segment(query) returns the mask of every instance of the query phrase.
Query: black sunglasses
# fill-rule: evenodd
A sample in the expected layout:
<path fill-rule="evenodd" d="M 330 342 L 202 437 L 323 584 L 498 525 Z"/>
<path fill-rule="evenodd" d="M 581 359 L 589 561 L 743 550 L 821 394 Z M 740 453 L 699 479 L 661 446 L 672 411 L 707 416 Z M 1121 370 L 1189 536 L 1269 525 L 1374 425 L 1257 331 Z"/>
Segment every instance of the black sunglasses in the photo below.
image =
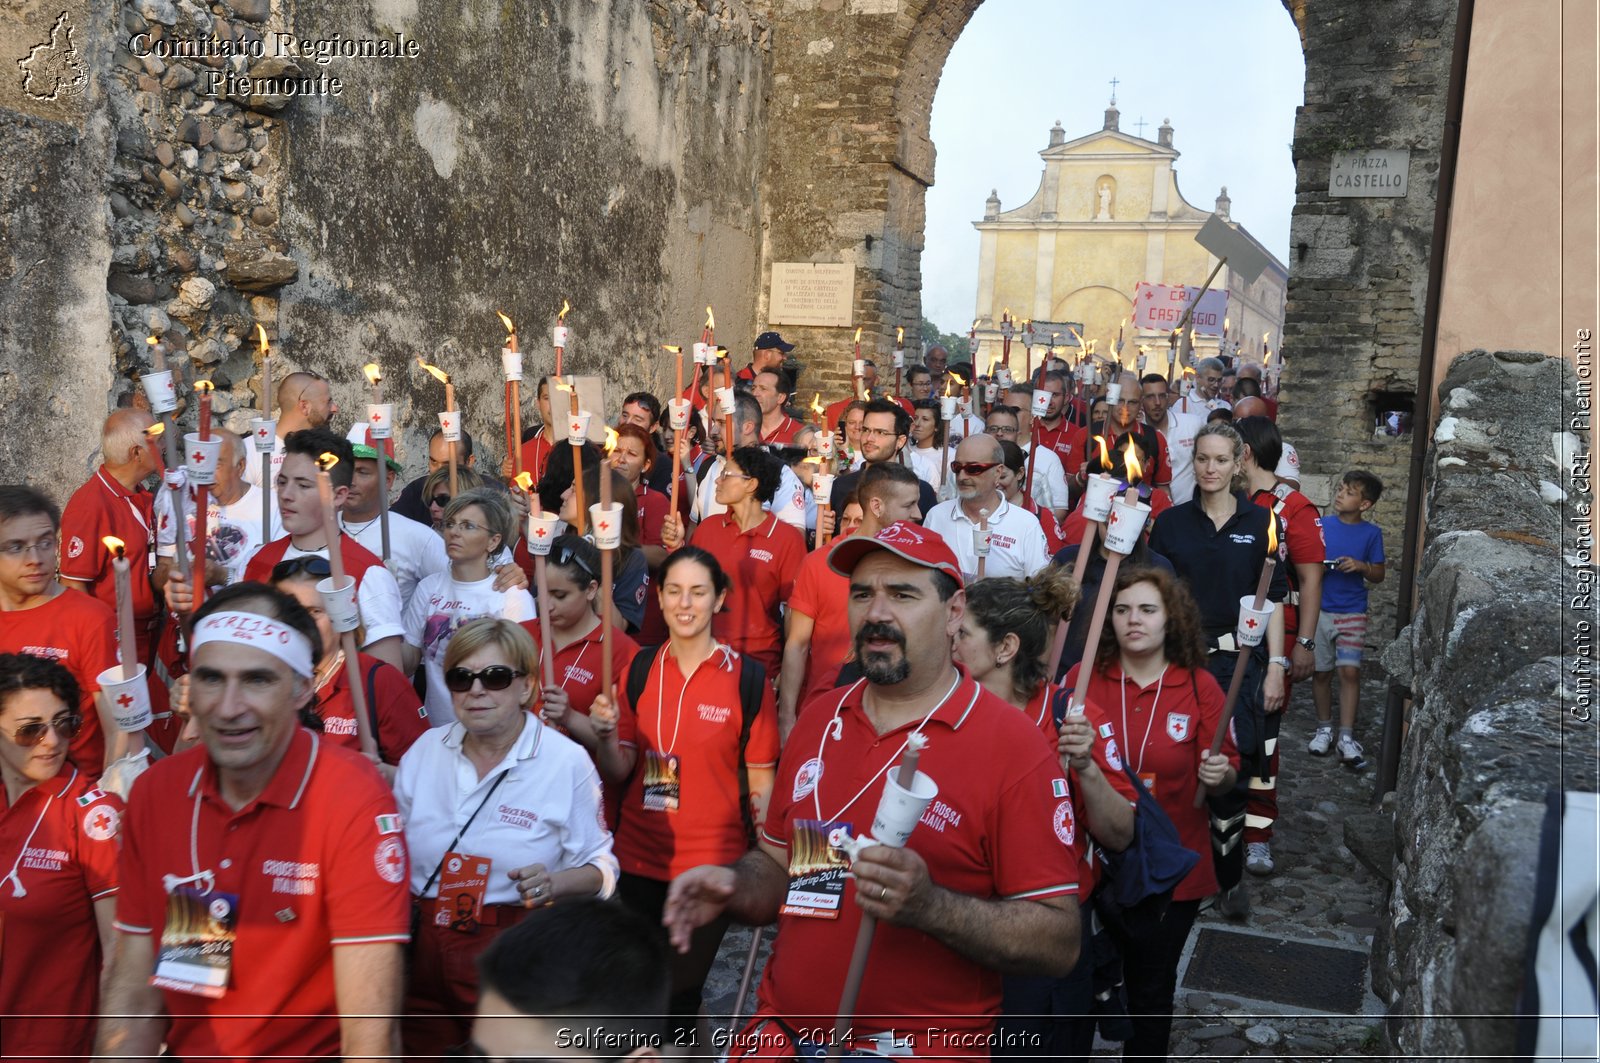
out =
<path fill-rule="evenodd" d="M 996 468 L 1001 463 L 995 462 L 951 462 L 950 469 L 958 475 L 968 475 L 977 476 Z"/>
<path fill-rule="evenodd" d="M 49 721 L 36 721 L 20 725 L 10 736 L 17 745 L 23 747 L 32 747 L 38 745 L 44 738 L 48 729 L 54 728 L 64 739 L 71 741 L 79 732 L 83 722 L 82 716 L 74 712 L 60 715 Z"/>
<path fill-rule="evenodd" d="M 446 506 L 452 499 L 452 495 L 443 493 L 433 495 L 431 499 L 432 504 L 436 505 L 442 508 Z"/>
<path fill-rule="evenodd" d="M 596 575 L 585 562 L 577 549 L 566 545 L 554 553 L 551 560 L 557 567 L 564 567 L 570 564 L 575 565 L 592 578 Z"/>
<path fill-rule="evenodd" d="M 507 689 L 514 679 L 526 676 L 527 672 L 502 665 L 493 665 L 476 672 L 458 666 L 447 670 L 444 675 L 444 681 L 448 690 L 457 693 L 469 692 L 475 681 L 480 681 L 486 691 L 498 691 Z"/>
<path fill-rule="evenodd" d="M 329 578 L 333 572 L 329 559 L 318 555 L 308 555 L 281 561 L 271 569 L 270 579 L 273 583 L 290 579 L 303 573 L 319 578 Z"/>

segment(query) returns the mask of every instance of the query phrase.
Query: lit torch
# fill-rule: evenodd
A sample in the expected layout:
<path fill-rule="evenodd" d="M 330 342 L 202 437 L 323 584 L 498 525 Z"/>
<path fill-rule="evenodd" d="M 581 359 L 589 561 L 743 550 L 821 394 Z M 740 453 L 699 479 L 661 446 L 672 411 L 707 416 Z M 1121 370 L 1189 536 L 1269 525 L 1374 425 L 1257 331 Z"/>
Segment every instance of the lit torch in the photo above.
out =
<path fill-rule="evenodd" d="M 1268 511 L 1268 525 L 1265 557 L 1253 598 L 1247 611 L 1242 599 L 1238 629 L 1234 635 L 1239 645 L 1238 654 L 1216 734 L 1210 752 L 1211 757 L 1220 754 L 1223 736 L 1227 736 L 1232 715 L 1240 694 L 1248 656 L 1253 648 L 1241 636 L 1245 631 L 1270 622 L 1271 610 L 1262 616 L 1276 563 L 1278 544 L 1276 515 Z M 1198 787 L 1194 800 L 1194 807 L 1199 808 L 1205 802 L 1206 789 L 1203 784 Z"/>
<path fill-rule="evenodd" d="M 391 551 L 390 530 L 388 518 L 389 501 L 388 492 L 387 441 L 393 425 L 379 424 L 379 420 L 387 420 L 391 414 L 383 408 L 381 367 L 375 363 L 367 363 L 362 369 L 370 390 L 370 402 L 368 414 L 368 438 L 374 449 L 376 457 L 376 476 L 379 504 L 381 560 L 388 561 Z"/>
<path fill-rule="evenodd" d="M 205 570 L 209 524 L 209 484 L 195 483 L 195 529 L 192 549 L 194 606 L 197 610 L 204 600 L 206 589 Z M 200 396 L 197 440 L 201 444 L 208 443 L 211 437 L 212 393 L 214 385 L 210 380 L 199 380 L 193 386 Z M 197 463 L 204 457 L 204 447 L 198 447 L 195 456 Z M 263 536 L 270 532 L 264 528 Z"/>
<path fill-rule="evenodd" d="M 600 595 L 602 638 L 601 679 L 601 691 L 609 697 L 612 689 L 613 670 L 612 647 L 614 618 L 613 585 L 615 546 L 601 544 L 601 582 Z M 611 457 L 619 439 L 618 434 L 607 425 L 606 429 L 605 456 L 599 470 L 599 487 L 600 501 L 596 540 L 603 538 L 600 533 L 615 534 L 603 526 L 606 522 L 620 519 L 612 511 L 612 475 Z M 603 543 L 610 543 L 612 539 L 606 538 Z"/>
<path fill-rule="evenodd" d="M 558 377 L 563 374 L 563 362 L 564 350 L 568 342 L 568 330 L 564 323 L 565 317 L 570 310 L 568 302 L 564 298 L 562 308 L 558 315 L 558 319 L 553 331 L 553 342 L 555 358 L 554 367 L 554 375 Z M 507 320 L 508 330 L 511 324 Z"/>
<path fill-rule="evenodd" d="M 440 420 L 446 436 L 459 436 L 459 422 L 451 415 L 456 414 L 454 386 L 449 375 L 438 367 L 428 363 L 419 355 L 416 360 L 421 367 L 444 385 L 445 392 L 444 417 Z M 459 443 L 452 438 L 449 442 L 449 467 L 448 480 L 450 493 L 453 498 L 458 490 L 458 457 Z"/>
<path fill-rule="evenodd" d="M 501 352 L 503 375 L 505 379 L 504 390 L 506 452 L 511 461 L 514 475 L 522 471 L 521 439 L 522 432 L 520 408 L 520 384 L 523 374 L 522 357 L 514 324 L 508 316 L 497 310 L 497 315 L 507 331 L 507 340 Z"/>
<path fill-rule="evenodd" d="M 339 524 L 334 504 L 331 470 L 338 464 L 339 458 L 331 452 L 325 452 L 316 459 L 318 491 L 322 513 L 330 575 L 326 581 L 318 581 L 317 590 L 324 596 L 326 609 L 331 617 L 342 613 L 342 609 L 327 608 L 326 599 L 339 594 L 356 595 L 355 582 L 346 575 Z M 346 674 L 361 752 L 376 761 L 378 754 L 377 745 L 371 727 L 355 636 L 355 624 L 339 632 L 345 659 Z M 345 626 L 336 620 L 335 630 Z"/>

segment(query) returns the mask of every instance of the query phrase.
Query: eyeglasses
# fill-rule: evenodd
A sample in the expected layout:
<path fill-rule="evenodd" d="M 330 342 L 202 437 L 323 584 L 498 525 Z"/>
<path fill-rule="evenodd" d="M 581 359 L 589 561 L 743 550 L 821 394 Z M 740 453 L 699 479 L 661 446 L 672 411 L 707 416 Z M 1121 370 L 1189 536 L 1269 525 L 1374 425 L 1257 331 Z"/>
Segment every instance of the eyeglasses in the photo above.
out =
<path fill-rule="evenodd" d="M 59 539 L 54 534 L 42 538 L 32 543 L 27 543 L 20 541 L 8 541 L 0 545 L 0 554 L 10 557 L 15 557 L 33 554 L 52 555 L 56 553 L 59 545 Z"/>
<path fill-rule="evenodd" d="M 442 508 L 448 504 L 451 500 L 453 496 L 443 493 L 432 495 L 431 503 Z"/>
<path fill-rule="evenodd" d="M 486 527 L 470 521 L 462 521 L 450 520 L 444 522 L 441 527 L 443 531 L 448 532 L 457 530 L 469 534 L 481 531 L 487 531 Z"/>
<path fill-rule="evenodd" d="M 897 432 L 892 429 L 876 428 L 870 428 L 864 427 L 859 431 L 863 437 L 882 438 L 893 438 L 897 436 Z"/>
<path fill-rule="evenodd" d="M 723 469 L 718 474 L 718 479 L 755 479 L 751 475 L 745 474 Z"/>
<path fill-rule="evenodd" d="M 952 462 L 949 468 L 958 475 L 978 476 L 998 467 L 1002 463 L 996 462 Z"/>
<path fill-rule="evenodd" d="M 69 741 L 79 733 L 83 722 L 82 716 L 76 713 L 65 713 L 49 721 L 36 721 L 21 725 L 8 736 L 20 747 L 31 747 L 38 745 L 44 738 L 48 729 L 53 729 L 65 739 Z"/>
<path fill-rule="evenodd" d="M 274 566 L 270 574 L 270 580 L 275 583 L 293 578 L 303 573 L 319 578 L 329 578 L 333 572 L 329 559 L 318 555 L 308 555 L 281 561 Z"/>
<path fill-rule="evenodd" d="M 526 676 L 527 672 L 519 670 L 503 665 L 493 665 L 476 672 L 460 667 L 450 668 L 444 675 L 444 681 L 448 690 L 457 693 L 464 693 L 470 691 L 475 681 L 480 681 L 486 691 L 499 691 L 507 689 L 515 679 Z"/>
<path fill-rule="evenodd" d="M 998 436 L 1005 435 L 1014 436 L 1018 434 L 1019 430 L 1017 427 L 1010 427 L 998 425 L 992 425 L 985 428 L 987 434 Z"/>

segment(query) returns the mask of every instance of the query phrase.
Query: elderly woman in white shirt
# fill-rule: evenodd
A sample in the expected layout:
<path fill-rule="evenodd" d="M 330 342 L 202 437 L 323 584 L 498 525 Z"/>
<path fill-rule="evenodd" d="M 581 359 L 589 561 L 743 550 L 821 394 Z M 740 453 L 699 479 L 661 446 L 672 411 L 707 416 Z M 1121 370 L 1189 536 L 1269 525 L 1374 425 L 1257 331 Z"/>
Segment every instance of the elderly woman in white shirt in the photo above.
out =
<path fill-rule="evenodd" d="M 539 665 L 532 637 L 516 623 L 492 617 L 469 621 L 452 636 L 443 661 L 444 680 L 451 693 L 457 722 L 422 735 L 401 760 L 394 785 L 411 859 L 411 885 L 417 916 L 402 1038 L 408 1058 L 434 1057 L 467 1040 L 478 993 L 474 962 L 499 931 L 519 920 L 526 911 L 571 897 L 609 897 L 615 888 L 618 866 L 602 816 L 600 780 L 587 753 L 573 741 L 540 723 L 528 710 L 539 680 Z"/>

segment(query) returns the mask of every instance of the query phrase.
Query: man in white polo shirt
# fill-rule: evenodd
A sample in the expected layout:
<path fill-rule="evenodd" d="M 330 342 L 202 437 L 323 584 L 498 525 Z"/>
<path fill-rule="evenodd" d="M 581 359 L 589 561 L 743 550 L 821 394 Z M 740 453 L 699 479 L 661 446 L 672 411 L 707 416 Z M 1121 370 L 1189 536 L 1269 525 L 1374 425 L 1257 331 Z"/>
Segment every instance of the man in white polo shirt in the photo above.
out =
<path fill-rule="evenodd" d="M 951 470 L 955 477 L 957 497 L 935 505 L 924 520 L 924 526 L 940 534 L 956 555 L 966 580 L 977 578 L 979 563 L 974 534 L 987 520 L 991 547 L 984 564 L 984 577 L 1008 576 L 1026 578 L 1050 563 L 1046 540 L 1037 516 L 1006 501 L 998 488 L 999 470 L 1004 455 L 998 439 L 986 434 L 967 438 L 958 446 Z"/>

